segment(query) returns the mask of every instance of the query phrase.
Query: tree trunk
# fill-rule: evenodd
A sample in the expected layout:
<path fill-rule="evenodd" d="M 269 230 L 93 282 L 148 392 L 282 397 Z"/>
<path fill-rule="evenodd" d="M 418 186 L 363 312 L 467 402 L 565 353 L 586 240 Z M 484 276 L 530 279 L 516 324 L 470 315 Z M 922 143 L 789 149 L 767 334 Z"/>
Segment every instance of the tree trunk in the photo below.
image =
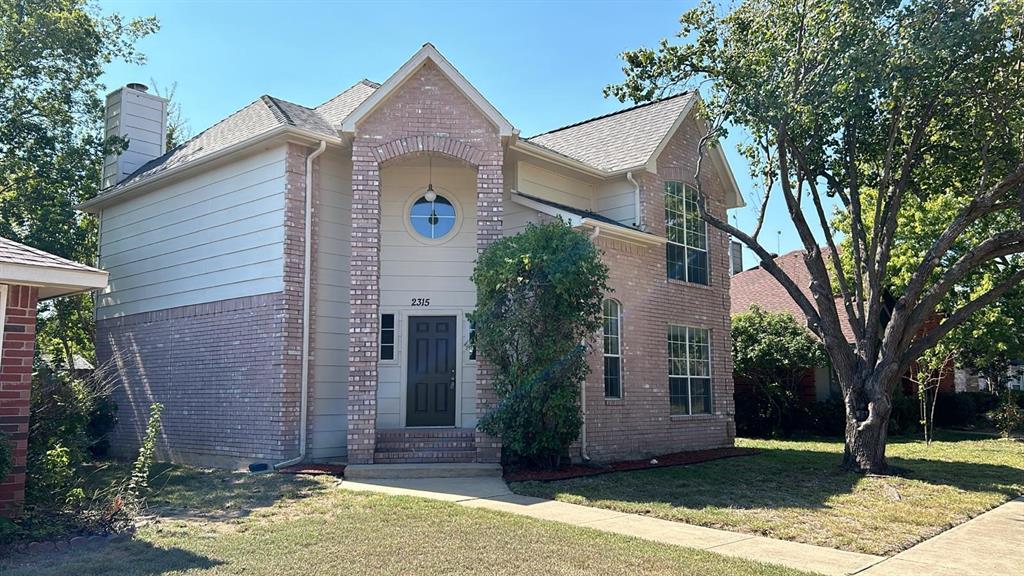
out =
<path fill-rule="evenodd" d="M 874 474 L 884 474 L 887 470 L 887 463 L 885 455 L 890 408 L 887 402 L 879 402 L 875 409 L 875 418 L 871 420 L 851 417 L 849 401 L 847 401 L 847 409 L 848 413 L 845 438 L 844 467 L 859 472 Z M 853 414 L 861 413 L 854 410 Z"/>

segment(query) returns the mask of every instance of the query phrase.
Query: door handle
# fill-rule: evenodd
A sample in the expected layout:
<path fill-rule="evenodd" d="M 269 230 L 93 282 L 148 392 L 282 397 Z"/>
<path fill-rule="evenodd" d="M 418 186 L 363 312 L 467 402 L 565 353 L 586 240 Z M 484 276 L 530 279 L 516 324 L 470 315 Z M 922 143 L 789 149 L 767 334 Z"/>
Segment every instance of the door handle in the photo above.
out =
<path fill-rule="evenodd" d="M 456 370 L 452 368 L 451 372 L 450 385 L 450 389 L 454 390 L 456 386 Z"/>

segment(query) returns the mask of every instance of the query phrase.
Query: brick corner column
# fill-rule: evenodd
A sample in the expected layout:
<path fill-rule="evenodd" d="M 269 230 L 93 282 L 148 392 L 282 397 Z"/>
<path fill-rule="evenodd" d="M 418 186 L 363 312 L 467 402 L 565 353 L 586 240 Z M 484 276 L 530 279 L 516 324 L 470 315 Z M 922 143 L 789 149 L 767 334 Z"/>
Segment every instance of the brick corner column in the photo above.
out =
<path fill-rule="evenodd" d="M 481 253 L 491 244 L 501 238 L 503 222 L 503 188 L 502 153 L 500 149 L 486 155 L 484 161 L 479 165 L 477 173 L 477 253 Z M 479 419 L 498 401 L 492 385 L 494 367 L 483 358 L 479 358 L 477 365 L 477 390 L 476 411 Z M 476 429 L 475 434 L 477 461 L 483 463 L 496 463 L 501 461 L 501 441 Z"/>
<path fill-rule="evenodd" d="M 379 277 L 380 231 L 380 170 L 370 145 L 357 139 L 352 148 L 352 204 L 349 368 L 348 381 L 347 438 L 348 463 L 353 464 L 373 463 L 376 435 L 378 364 Z"/>
<path fill-rule="evenodd" d="M 25 495 L 25 487 L 32 367 L 35 339 L 36 320 L 37 288 L 25 286 L 9 286 L 4 325 L 0 327 L 3 332 L 2 347 L 0 351 L 0 431 L 6 435 L 11 449 L 11 472 L 6 478 L 0 478 L 0 517 L 15 517 L 21 512 Z"/>

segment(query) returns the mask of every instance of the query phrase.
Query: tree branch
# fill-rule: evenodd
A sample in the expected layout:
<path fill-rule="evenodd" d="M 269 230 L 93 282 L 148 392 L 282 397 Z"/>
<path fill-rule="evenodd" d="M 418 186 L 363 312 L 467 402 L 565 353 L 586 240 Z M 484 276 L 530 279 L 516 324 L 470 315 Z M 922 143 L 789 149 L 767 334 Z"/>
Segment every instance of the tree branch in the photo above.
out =
<path fill-rule="evenodd" d="M 934 346 L 948 333 L 968 319 L 971 315 L 992 303 L 1008 291 L 1024 281 L 1024 269 L 1021 269 L 976 299 L 958 309 L 937 327 L 906 348 L 901 356 L 899 365 L 902 373 L 905 372 L 906 368 L 926 351 Z"/>

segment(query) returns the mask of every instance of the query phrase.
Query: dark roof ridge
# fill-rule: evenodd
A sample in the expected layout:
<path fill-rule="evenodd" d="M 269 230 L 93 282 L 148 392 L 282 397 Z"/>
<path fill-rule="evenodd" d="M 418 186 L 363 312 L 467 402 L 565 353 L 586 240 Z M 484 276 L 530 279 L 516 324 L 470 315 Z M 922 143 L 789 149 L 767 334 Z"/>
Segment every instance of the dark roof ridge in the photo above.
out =
<path fill-rule="evenodd" d="M 545 135 L 557 132 L 620 114 L 661 103 L 670 100 L 684 96 L 690 95 L 695 92 L 691 90 L 639 104 L 623 109 L 611 112 L 546 131 L 526 138 L 527 141 Z"/>
<path fill-rule="evenodd" d="M 278 120 L 290 125 L 294 125 L 294 123 L 285 110 L 281 107 L 276 98 L 266 94 L 263 94 L 260 98 L 268 107 Z"/>

